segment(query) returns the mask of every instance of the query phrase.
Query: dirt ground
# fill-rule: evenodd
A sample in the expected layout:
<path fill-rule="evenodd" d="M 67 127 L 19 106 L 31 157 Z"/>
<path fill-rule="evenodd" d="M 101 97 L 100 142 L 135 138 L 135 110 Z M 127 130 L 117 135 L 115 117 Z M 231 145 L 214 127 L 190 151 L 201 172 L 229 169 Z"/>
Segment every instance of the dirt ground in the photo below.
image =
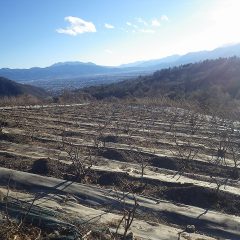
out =
<path fill-rule="evenodd" d="M 123 213 L 122 202 L 119 197 L 120 193 L 129 193 L 124 201 L 130 209 L 136 198 L 139 205 L 133 223 L 129 231 L 133 233 L 135 239 L 240 239 L 240 196 L 239 173 L 240 154 L 239 143 L 240 126 L 238 122 L 220 118 L 200 115 L 195 112 L 159 106 L 150 106 L 126 104 L 94 103 L 96 104 L 59 106 L 52 107 L 16 108 L 1 109 L 2 131 L 0 135 L 0 183 L 3 191 L 7 191 L 7 169 L 17 170 L 11 173 L 11 191 L 15 194 L 19 194 L 17 198 L 32 197 L 40 192 L 51 192 L 50 184 L 68 182 L 77 186 L 67 186 L 56 193 L 56 197 L 50 199 L 46 198 L 43 208 L 55 211 L 60 199 L 68 198 L 71 194 L 70 205 L 64 208 L 64 212 L 67 219 L 80 229 L 83 235 L 91 231 L 87 239 L 113 239 L 112 233 L 118 224 L 112 224 L 115 218 L 120 219 Z M 103 214 L 108 216 L 99 223 L 99 217 L 91 222 L 92 228 L 86 227 L 82 229 L 78 222 L 92 212 L 94 215 Z M 186 231 L 190 225 L 194 225 L 195 229 L 193 234 Z M 79 166 L 83 164 L 84 173 Z M 125 228 L 121 225 L 119 233 Z M 102 232 L 106 235 L 97 237 Z M 105 229 L 96 231 L 93 229 Z"/>

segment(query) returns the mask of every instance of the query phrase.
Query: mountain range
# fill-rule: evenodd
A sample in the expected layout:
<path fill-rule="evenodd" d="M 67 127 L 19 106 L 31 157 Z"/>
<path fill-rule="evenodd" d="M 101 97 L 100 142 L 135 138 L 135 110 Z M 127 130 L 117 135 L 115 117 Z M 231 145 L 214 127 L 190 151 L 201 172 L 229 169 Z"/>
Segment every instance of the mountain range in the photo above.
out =
<path fill-rule="evenodd" d="M 157 69 L 167 68 L 169 67 L 183 65 L 181 64 L 193 63 L 209 59 L 225 58 L 233 56 L 240 56 L 240 44 L 233 44 L 231 45 L 223 46 L 210 51 L 205 51 L 191 52 L 184 55 L 172 55 L 164 58 L 153 60 L 143 61 L 127 64 L 121 65 L 121 67 L 145 67 Z"/>
<path fill-rule="evenodd" d="M 80 62 L 65 62 L 57 63 L 45 68 L 36 67 L 28 69 L 16 69 L 4 68 L 0 69 L 0 76 L 8 78 L 18 82 L 31 84 L 32 85 L 39 86 L 49 90 L 58 90 L 64 88 L 81 88 L 94 85 L 98 85 L 120 81 L 126 79 L 135 77 L 139 75 L 146 75 L 158 70 L 175 66 L 178 66 L 189 63 L 193 63 L 209 59 L 224 58 L 234 56 L 240 56 L 240 44 L 236 44 L 217 48 L 211 51 L 205 51 L 193 52 L 183 55 L 174 55 L 159 59 L 131 63 L 122 65 L 117 67 L 101 66 L 90 62 L 86 63 Z"/>

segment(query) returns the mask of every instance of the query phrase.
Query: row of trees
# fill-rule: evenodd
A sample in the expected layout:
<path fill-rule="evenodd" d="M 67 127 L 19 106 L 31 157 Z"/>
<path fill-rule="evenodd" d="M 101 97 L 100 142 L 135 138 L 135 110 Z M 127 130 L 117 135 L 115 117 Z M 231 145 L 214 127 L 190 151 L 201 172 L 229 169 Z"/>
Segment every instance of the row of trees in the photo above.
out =
<path fill-rule="evenodd" d="M 191 163 L 196 160 L 203 160 L 214 166 L 220 174 L 213 174 L 209 176 L 211 182 L 215 184 L 217 193 L 219 193 L 221 186 L 226 185 L 230 179 L 239 179 L 240 151 L 240 127 L 236 115 L 227 111 L 227 109 L 215 109 L 211 112 L 204 112 L 202 108 L 195 104 L 190 104 L 185 102 L 176 104 L 162 99 L 162 101 L 155 102 L 147 100 L 138 103 L 134 102 L 90 104 L 80 108 L 76 107 L 74 110 L 75 115 L 71 117 L 71 123 L 81 131 L 81 120 L 79 115 L 91 122 L 94 118 L 93 128 L 94 132 L 89 139 L 88 145 L 87 143 L 80 144 L 67 134 L 69 129 L 65 128 L 58 133 L 61 137 L 60 149 L 66 153 L 68 158 L 72 163 L 75 175 L 78 180 L 86 180 L 88 176 L 92 174 L 92 167 L 96 164 L 98 153 L 107 149 L 115 147 L 117 143 L 121 143 L 125 148 L 124 160 L 136 164 L 140 170 L 138 175 L 142 180 L 142 187 L 144 190 L 144 177 L 147 167 L 151 165 L 151 159 L 154 155 L 161 147 L 168 151 L 166 155 L 170 154 L 172 158 L 177 159 L 178 165 L 176 175 L 180 176 L 193 170 Z M 16 123 L 32 134 L 27 134 L 32 141 L 35 137 L 40 124 L 39 119 L 31 123 L 29 116 L 22 116 L 21 121 L 16 117 Z M 127 232 L 131 225 L 137 209 L 138 204 L 134 194 L 133 195 L 136 200 L 133 209 L 124 203 L 127 197 L 123 198 L 123 216 L 121 223 L 125 223 L 125 229 Z M 53 111 L 60 115 L 59 124 L 64 122 L 68 123 L 64 118 L 64 109 L 57 108 Z M 224 169 L 231 169 L 231 175 L 226 175 Z M 2 130 L 6 122 L 4 119 L 0 121 Z M 126 192 L 135 191 L 126 185 Z M 16 111 L 13 118 L 18 115 Z M 129 195 L 123 193 L 125 197 Z M 22 119 L 29 118 L 25 121 Z M 45 111 L 41 109 L 37 111 Z"/>
<path fill-rule="evenodd" d="M 191 172 L 192 164 L 194 160 L 207 161 L 211 165 L 217 168 L 221 177 L 214 175 L 210 176 L 212 182 L 216 184 L 217 192 L 223 183 L 226 184 L 229 179 L 239 179 L 240 152 L 239 131 L 240 127 L 234 115 L 227 112 L 214 112 L 208 115 L 200 108 L 193 104 L 185 104 L 183 108 L 172 106 L 165 106 L 164 100 L 161 105 L 155 105 L 147 103 L 143 104 L 103 104 L 87 107 L 97 119 L 94 129 L 95 133 L 90 140 L 91 144 L 87 146 L 82 146 L 71 142 L 71 137 L 65 137 L 62 139 L 63 143 L 63 148 L 72 162 L 77 173 L 78 177 L 86 175 L 88 169 L 95 165 L 96 156 L 99 152 L 112 147 L 117 143 L 121 143 L 127 146 L 124 156 L 125 161 L 135 163 L 139 166 L 141 178 L 144 178 L 145 170 L 151 163 L 151 159 L 158 150 L 161 145 L 178 161 L 178 170 L 175 175 L 180 176 L 186 172 Z M 226 175 L 226 168 L 230 170 L 230 174 Z M 76 125 L 78 124 L 76 118 Z M 64 136 L 64 130 L 62 134 Z M 221 175 L 222 170 L 224 171 Z"/>

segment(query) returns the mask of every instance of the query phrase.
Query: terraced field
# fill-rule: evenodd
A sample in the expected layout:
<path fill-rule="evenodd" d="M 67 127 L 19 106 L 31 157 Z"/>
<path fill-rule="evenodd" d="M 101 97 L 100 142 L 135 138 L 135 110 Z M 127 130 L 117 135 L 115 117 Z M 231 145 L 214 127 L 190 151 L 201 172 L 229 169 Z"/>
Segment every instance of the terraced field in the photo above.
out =
<path fill-rule="evenodd" d="M 39 228 L 39 239 L 76 239 L 240 239 L 240 185 L 239 181 L 240 145 L 240 123 L 227 117 L 211 116 L 196 113 L 193 109 L 185 109 L 152 105 L 118 103 L 91 103 L 93 104 L 52 106 L 38 106 L 27 108 L 1 108 L 0 159 L 0 184 L 3 197 L 0 203 L 3 217 L 6 213 L 13 218 L 21 218 Z M 127 227 L 132 217 L 133 223 Z"/>

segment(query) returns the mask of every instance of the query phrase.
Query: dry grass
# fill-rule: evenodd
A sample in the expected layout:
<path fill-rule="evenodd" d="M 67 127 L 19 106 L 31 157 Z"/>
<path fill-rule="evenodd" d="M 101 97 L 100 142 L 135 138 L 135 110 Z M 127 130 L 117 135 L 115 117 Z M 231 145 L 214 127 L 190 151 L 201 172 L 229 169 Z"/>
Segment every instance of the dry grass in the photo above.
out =
<path fill-rule="evenodd" d="M 107 226 L 113 228 L 117 228 L 118 224 L 119 226 L 120 220 L 121 219 L 113 219 L 107 223 Z"/>
<path fill-rule="evenodd" d="M 25 224 L 24 224 L 20 227 L 19 228 L 19 224 L 13 221 L 7 221 L 7 220 L 0 223 L 0 240 L 36 240 L 41 239 L 42 232 L 40 228 L 31 225 Z"/>

